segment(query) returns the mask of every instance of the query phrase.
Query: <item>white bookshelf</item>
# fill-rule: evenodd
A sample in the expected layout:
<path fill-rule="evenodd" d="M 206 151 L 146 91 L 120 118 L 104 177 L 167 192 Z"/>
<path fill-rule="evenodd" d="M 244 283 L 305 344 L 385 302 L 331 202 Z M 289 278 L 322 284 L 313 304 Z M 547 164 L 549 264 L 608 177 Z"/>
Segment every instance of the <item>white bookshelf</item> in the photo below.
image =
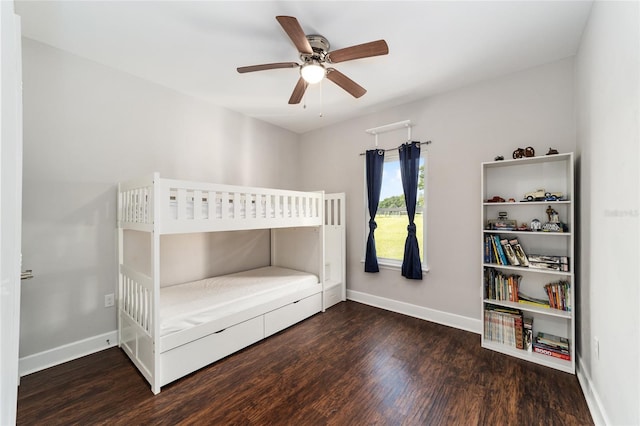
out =
<path fill-rule="evenodd" d="M 481 268 L 480 281 L 482 322 L 483 326 L 481 341 L 482 347 L 573 374 L 575 373 L 575 284 L 574 245 L 575 228 L 574 207 L 575 203 L 574 180 L 574 161 L 572 153 L 481 163 Z M 571 360 L 564 360 L 521 349 L 491 340 L 485 333 L 485 308 L 487 304 L 517 309 L 523 312 L 523 316 L 533 318 L 533 338 L 539 331 L 569 338 Z M 494 268 L 508 275 L 521 275 L 520 290 L 529 296 L 546 299 L 545 284 L 562 280 L 570 283 L 570 311 L 510 301 L 489 299 L 485 293 L 484 277 L 486 268 Z M 518 239 L 526 254 L 565 256 L 569 258 L 569 272 L 536 269 L 527 267 L 486 263 L 484 254 L 485 235 L 498 235 L 500 239 Z M 544 223 L 549 220 L 546 211 L 549 206 L 556 211 L 561 222 L 568 226 L 567 232 L 553 232 L 512 230 L 494 230 L 486 229 L 489 219 L 498 219 L 500 212 L 506 212 L 509 219 L 529 225 L 534 218 Z M 548 192 L 560 192 L 565 195 L 561 201 L 523 201 L 523 194 L 543 188 Z M 515 198 L 515 202 L 486 202 L 494 196 L 499 196 L 506 200 Z"/>

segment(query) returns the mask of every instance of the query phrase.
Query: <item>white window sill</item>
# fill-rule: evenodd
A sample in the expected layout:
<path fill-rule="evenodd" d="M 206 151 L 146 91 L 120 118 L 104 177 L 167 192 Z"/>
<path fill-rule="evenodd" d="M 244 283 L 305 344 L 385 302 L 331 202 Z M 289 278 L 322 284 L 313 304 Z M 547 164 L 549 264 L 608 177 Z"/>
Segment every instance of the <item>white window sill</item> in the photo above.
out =
<path fill-rule="evenodd" d="M 378 265 L 380 269 L 386 269 L 400 271 L 402 266 L 402 261 L 390 259 L 378 259 Z M 424 273 L 429 272 L 428 266 L 423 263 L 421 268 Z M 361 263 L 365 264 L 365 258 L 361 258 Z"/>

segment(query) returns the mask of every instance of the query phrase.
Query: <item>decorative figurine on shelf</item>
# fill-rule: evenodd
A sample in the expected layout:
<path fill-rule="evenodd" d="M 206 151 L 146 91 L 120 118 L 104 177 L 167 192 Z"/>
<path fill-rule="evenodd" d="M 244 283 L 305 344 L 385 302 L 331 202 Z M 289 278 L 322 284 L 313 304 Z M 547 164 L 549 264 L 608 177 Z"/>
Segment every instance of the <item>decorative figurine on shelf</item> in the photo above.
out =
<path fill-rule="evenodd" d="M 563 198 L 563 194 L 560 192 L 548 192 L 543 189 L 536 189 L 538 190 L 526 193 L 523 197 L 523 201 L 555 201 L 559 200 Z"/>
<path fill-rule="evenodd" d="M 522 148 L 516 148 L 518 149 L 514 150 L 512 155 L 514 160 L 515 159 L 523 158 L 525 154 L 525 150 Z"/>
<path fill-rule="evenodd" d="M 549 232 L 563 232 L 566 226 L 560 222 L 558 212 L 549 205 L 546 211 L 548 218 L 548 222 L 542 226 L 542 231 Z"/>
<path fill-rule="evenodd" d="M 529 229 L 526 223 L 522 222 L 516 229 L 516 230 L 521 231 L 528 231 Z"/>
<path fill-rule="evenodd" d="M 495 157 L 494 160 L 495 161 L 500 161 L 504 160 L 504 157 L 501 155 L 499 155 Z"/>
<path fill-rule="evenodd" d="M 514 198 L 510 198 L 509 197 L 508 202 L 513 203 L 517 202 L 516 201 Z"/>
<path fill-rule="evenodd" d="M 505 202 L 505 199 L 499 196 L 494 196 L 486 201 L 488 202 L 486 203 L 500 203 Z"/>
<path fill-rule="evenodd" d="M 533 219 L 531 222 L 530 227 L 531 231 L 532 231 L 536 232 L 541 230 L 541 223 L 539 219 Z"/>
<path fill-rule="evenodd" d="M 518 148 L 514 151 L 512 155 L 514 159 L 517 159 L 525 157 L 531 157 L 535 156 L 535 151 L 533 147 L 529 146 L 529 147 L 522 149 L 524 148 Z"/>
<path fill-rule="evenodd" d="M 489 220 L 486 229 L 493 230 L 511 231 L 517 228 L 517 221 L 508 219 L 508 213 L 503 211 L 498 213 L 498 219 Z"/>
<path fill-rule="evenodd" d="M 558 154 L 558 151 L 557 150 L 550 147 L 549 150 L 546 155 L 553 155 Z"/>

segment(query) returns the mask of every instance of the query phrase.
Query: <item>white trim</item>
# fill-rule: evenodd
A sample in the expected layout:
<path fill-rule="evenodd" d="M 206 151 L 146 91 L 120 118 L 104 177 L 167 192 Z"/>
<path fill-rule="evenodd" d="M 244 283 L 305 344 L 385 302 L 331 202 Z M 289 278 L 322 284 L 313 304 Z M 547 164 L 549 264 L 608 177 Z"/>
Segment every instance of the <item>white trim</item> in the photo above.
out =
<path fill-rule="evenodd" d="M 402 261 L 400 260 L 384 258 L 378 258 L 378 265 L 380 269 L 386 269 L 390 270 L 401 271 L 402 267 Z M 429 272 L 429 268 L 425 263 L 421 263 L 422 267 L 421 266 L 422 271 L 426 273 Z M 360 263 L 364 264 L 366 260 L 365 258 L 361 258 Z"/>
<path fill-rule="evenodd" d="M 612 424 L 607 417 L 607 416 L 600 398 L 592 382 L 589 374 L 582 360 L 578 355 L 576 365 L 576 374 L 594 423 L 596 426 Z"/>
<path fill-rule="evenodd" d="M 113 331 L 64 345 L 55 348 L 31 355 L 23 357 L 19 359 L 19 372 L 21 377 L 51 367 L 86 356 L 117 345 L 117 329 Z"/>
<path fill-rule="evenodd" d="M 14 1 L 2 1 L 0 5 L 0 63 L 2 64 L 0 74 L 0 139 L 2 140 L 0 152 L 0 244 L 2 248 L 0 256 L 0 378 L 0 424 L 14 424 L 16 420 L 17 407 L 19 336 L 20 324 L 20 310 L 22 203 L 23 118 L 22 85 L 21 18 L 15 14 Z"/>
<path fill-rule="evenodd" d="M 411 304 L 352 290 L 347 290 L 347 299 L 372 306 L 413 317 L 452 327 L 463 330 L 475 333 L 480 335 L 482 329 L 480 320 L 449 313 Z"/>

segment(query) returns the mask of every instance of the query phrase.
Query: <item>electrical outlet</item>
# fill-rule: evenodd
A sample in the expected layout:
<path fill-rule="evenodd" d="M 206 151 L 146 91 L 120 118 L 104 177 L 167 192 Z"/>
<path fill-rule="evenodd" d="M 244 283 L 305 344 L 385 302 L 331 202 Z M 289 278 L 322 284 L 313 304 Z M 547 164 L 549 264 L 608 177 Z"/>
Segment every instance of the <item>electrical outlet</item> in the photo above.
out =
<path fill-rule="evenodd" d="M 598 360 L 599 360 L 599 341 L 598 337 L 594 337 L 594 347 L 595 359 Z"/>
<path fill-rule="evenodd" d="M 104 307 L 106 308 L 114 306 L 115 301 L 115 297 L 113 293 L 105 295 L 104 302 Z"/>

